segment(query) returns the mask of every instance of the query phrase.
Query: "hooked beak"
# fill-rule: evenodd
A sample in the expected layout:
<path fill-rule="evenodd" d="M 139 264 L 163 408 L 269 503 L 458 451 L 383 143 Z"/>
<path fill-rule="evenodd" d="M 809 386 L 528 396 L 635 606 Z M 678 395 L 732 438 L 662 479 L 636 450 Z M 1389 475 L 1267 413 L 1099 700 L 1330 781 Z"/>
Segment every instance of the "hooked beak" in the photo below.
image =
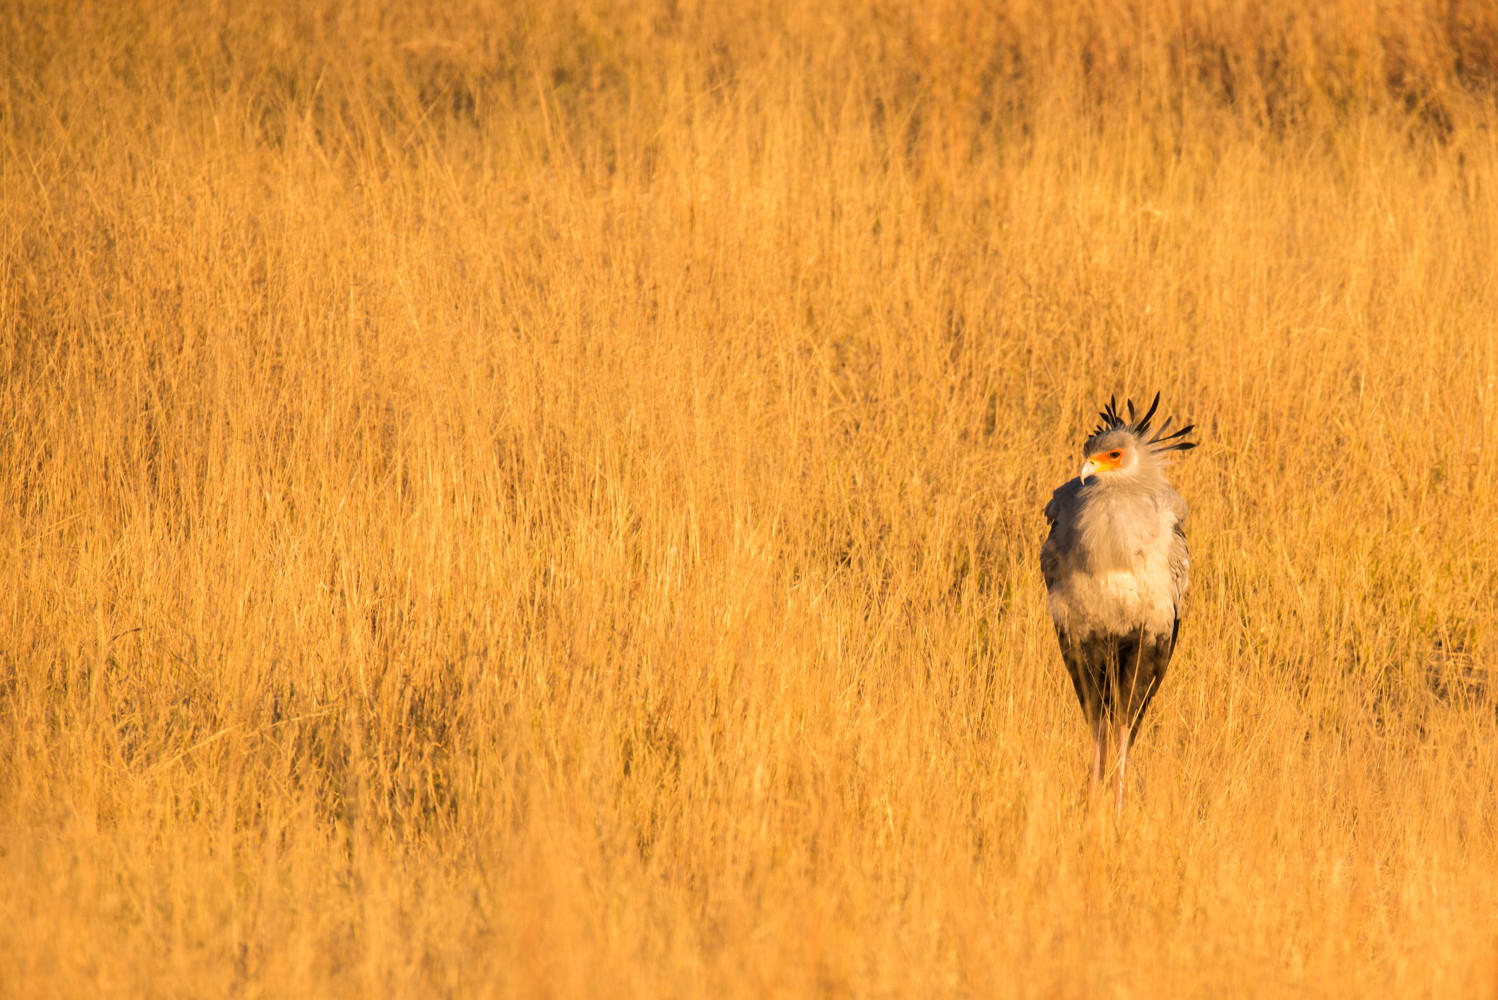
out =
<path fill-rule="evenodd" d="M 1099 470 L 1099 463 L 1092 459 L 1088 459 L 1084 463 L 1080 470 L 1079 477 L 1081 483 L 1085 484 L 1087 478 L 1095 473 Z"/>

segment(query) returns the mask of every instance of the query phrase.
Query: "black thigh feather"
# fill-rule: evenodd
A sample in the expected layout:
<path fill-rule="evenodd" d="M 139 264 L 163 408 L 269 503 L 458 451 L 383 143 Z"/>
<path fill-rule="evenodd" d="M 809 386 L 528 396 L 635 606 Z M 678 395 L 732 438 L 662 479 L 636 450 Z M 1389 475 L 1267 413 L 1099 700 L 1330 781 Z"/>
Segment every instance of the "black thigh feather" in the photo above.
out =
<path fill-rule="evenodd" d="M 1110 725 L 1128 724 L 1133 740 L 1148 707 L 1163 678 L 1173 653 L 1178 626 L 1169 633 L 1146 633 L 1143 629 L 1120 635 L 1095 633 L 1076 640 L 1058 628 L 1058 641 L 1076 694 L 1089 726 L 1095 728 L 1100 718 L 1105 718 Z"/>

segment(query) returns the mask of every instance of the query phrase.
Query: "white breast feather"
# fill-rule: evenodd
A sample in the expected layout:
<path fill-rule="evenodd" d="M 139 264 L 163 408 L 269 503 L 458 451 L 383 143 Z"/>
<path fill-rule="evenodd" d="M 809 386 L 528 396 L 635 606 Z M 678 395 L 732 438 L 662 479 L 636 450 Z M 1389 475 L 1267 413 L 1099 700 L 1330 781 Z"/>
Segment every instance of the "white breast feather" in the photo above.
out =
<path fill-rule="evenodd" d="M 1153 634 L 1170 632 L 1177 617 L 1168 554 L 1175 523 L 1174 512 L 1158 508 L 1156 517 L 1117 519 L 1101 508 L 1079 523 L 1078 544 L 1063 562 L 1062 571 L 1048 595 L 1048 606 L 1057 627 L 1077 637 L 1094 633 L 1125 634 L 1141 627 Z"/>

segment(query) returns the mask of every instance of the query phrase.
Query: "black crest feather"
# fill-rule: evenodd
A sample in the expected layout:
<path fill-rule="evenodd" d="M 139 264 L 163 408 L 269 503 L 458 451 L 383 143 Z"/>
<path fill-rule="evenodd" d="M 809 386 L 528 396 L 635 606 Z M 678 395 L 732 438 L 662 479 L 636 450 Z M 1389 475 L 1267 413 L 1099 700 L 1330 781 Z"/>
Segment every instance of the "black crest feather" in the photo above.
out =
<path fill-rule="evenodd" d="M 1118 408 L 1116 396 L 1111 396 L 1108 405 L 1098 413 L 1102 422 L 1091 432 L 1095 436 L 1114 430 L 1127 428 L 1137 435 L 1152 452 L 1159 453 L 1177 450 L 1188 450 L 1197 446 L 1197 442 L 1188 440 L 1187 436 L 1195 429 L 1194 423 L 1185 425 L 1172 432 L 1170 430 L 1175 418 L 1168 415 L 1152 438 L 1145 439 L 1158 408 L 1160 396 L 1158 391 L 1142 416 L 1136 416 L 1136 410 L 1132 398 L 1126 401 L 1127 419 Z"/>

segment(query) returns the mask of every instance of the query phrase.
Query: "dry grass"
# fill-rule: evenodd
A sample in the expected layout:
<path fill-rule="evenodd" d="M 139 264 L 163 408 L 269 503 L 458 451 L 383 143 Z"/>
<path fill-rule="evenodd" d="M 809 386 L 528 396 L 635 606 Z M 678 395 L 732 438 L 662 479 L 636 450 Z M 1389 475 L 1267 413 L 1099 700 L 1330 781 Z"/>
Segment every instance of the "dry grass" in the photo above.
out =
<path fill-rule="evenodd" d="M 1498 476 L 1498 27 L 1485 4 L 1409 0 L 1302 12 L 1283 4 L 1014 5 L 997 17 L 960 1 L 925 13 L 849 0 L 811 10 L 749 5 L 411 10 L 353 3 L 295 17 L 258 2 L 217 9 L 8 4 L 0 21 L 0 941 L 0 993 L 17 996 L 572 995 L 1493 995 L 1498 980 L 1495 480 Z M 1121 822 L 1085 807 L 1086 737 L 1047 622 L 1037 564 L 1043 500 L 1076 467 L 1081 434 L 1102 398 L 1154 391 L 1203 428 L 1175 480 L 1190 503 L 1195 582 L 1182 648 L 1136 755 L 1142 778 Z"/>

